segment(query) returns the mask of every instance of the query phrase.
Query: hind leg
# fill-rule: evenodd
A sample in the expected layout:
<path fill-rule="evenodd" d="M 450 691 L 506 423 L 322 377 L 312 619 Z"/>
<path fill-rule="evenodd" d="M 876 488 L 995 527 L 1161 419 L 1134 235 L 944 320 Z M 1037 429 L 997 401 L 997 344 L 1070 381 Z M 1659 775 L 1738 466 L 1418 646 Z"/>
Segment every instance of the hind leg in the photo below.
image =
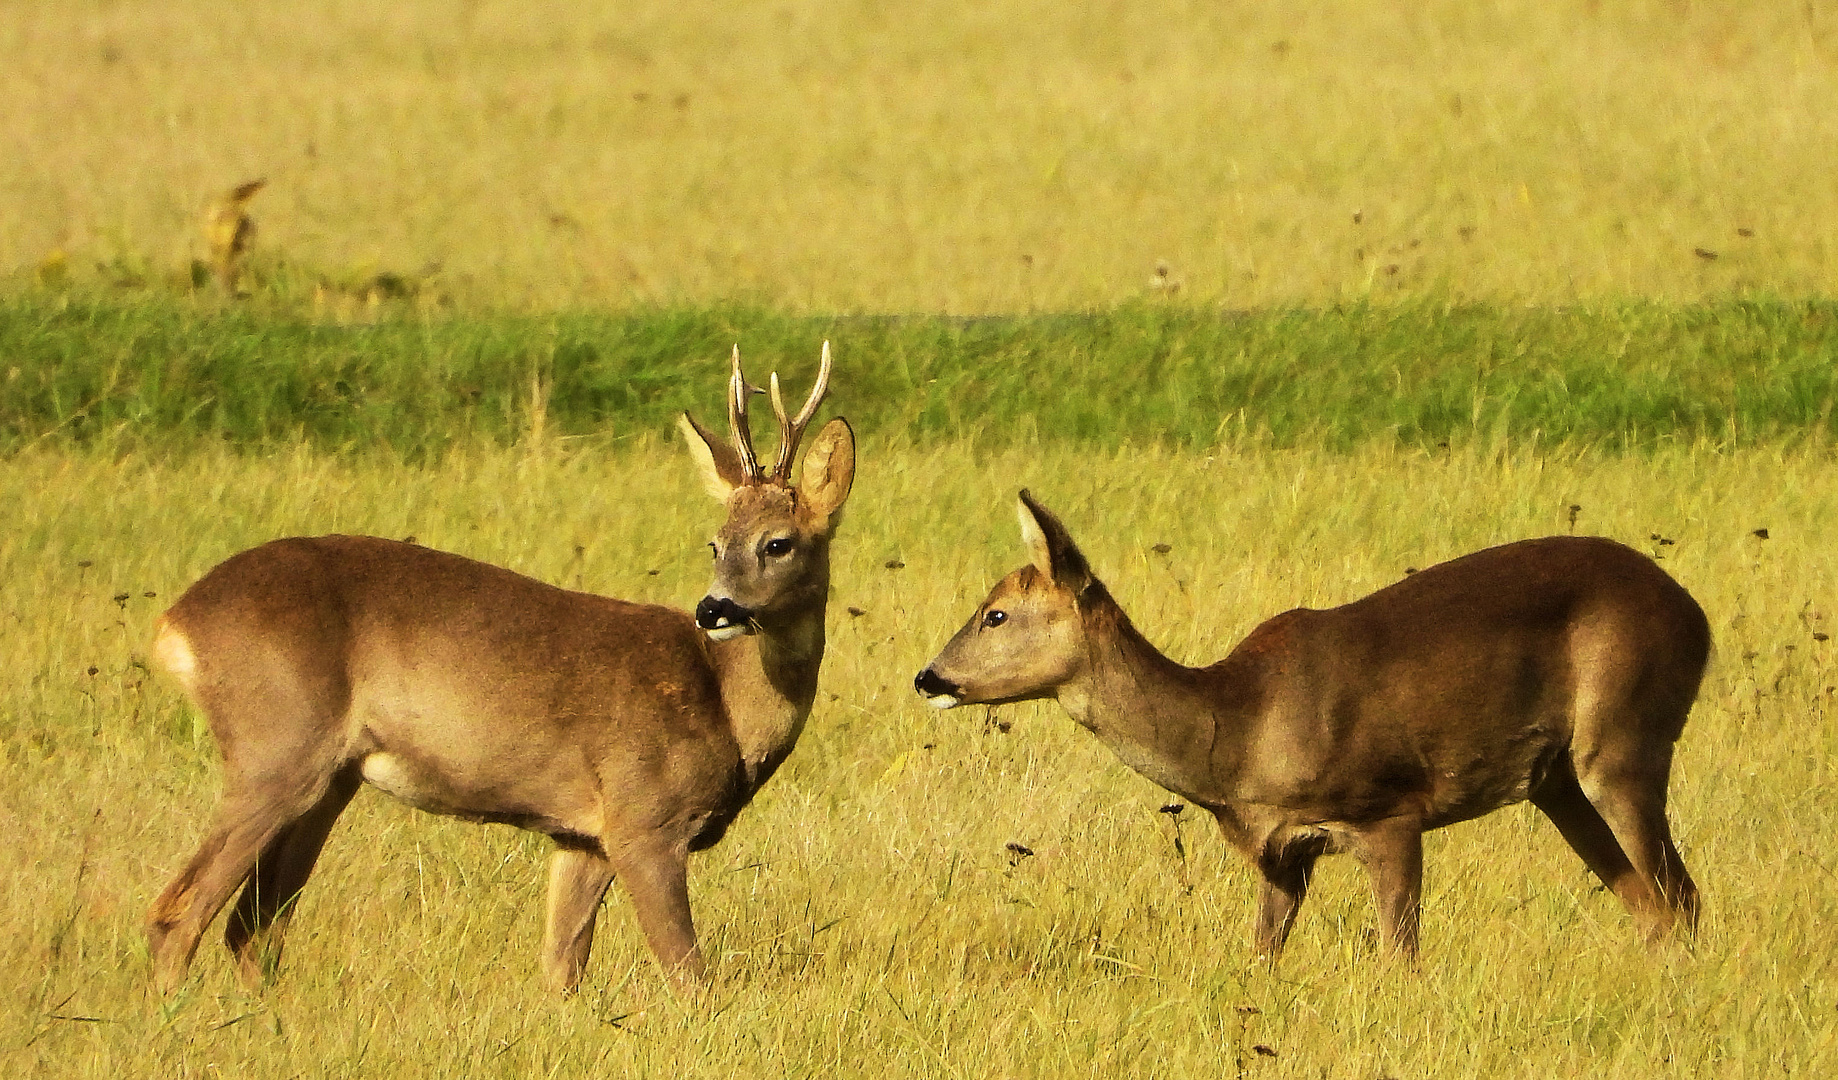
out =
<path fill-rule="evenodd" d="M 1621 625 L 1606 615 L 1579 627 L 1572 645 L 1577 672 L 1568 763 L 1573 789 L 1561 781 L 1549 792 L 1547 813 L 1635 915 L 1650 941 L 1682 922 L 1688 930 L 1695 926 L 1699 905 L 1698 892 L 1674 844 L 1666 814 L 1667 788 L 1675 741 L 1681 733 L 1701 679 L 1709 634 L 1697 606 L 1687 598 L 1673 601 L 1672 626 L 1662 632 L 1649 625 Z M 1603 825 L 1611 835 L 1620 859 L 1601 835 Z M 1592 818 L 1576 797 L 1579 791 L 1595 814 Z"/>
<path fill-rule="evenodd" d="M 336 774 L 319 800 L 291 825 L 283 829 L 262 851 L 225 926 L 225 943 L 235 958 L 241 983 L 251 990 L 259 988 L 278 965 L 288 921 L 334 823 L 361 785 L 361 778 L 354 768 Z"/>
<path fill-rule="evenodd" d="M 1667 768 L 1605 768 L 1599 763 L 1578 781 L 1581 789 L 1613 834 L 1632 869 L 1630 887 L 1617 891 L 1642 924 L 1649 940 L 1663 935 L 1680 921 L 1688 931 L 1695 928 L 1699 907 L 1698 891 L 1672 839 L 1665 809 Z M 1664 765 L 1669 765 L 1670 747 L 1666 748 Z"/>
<path fill-rule="evenodd" d="M 1592 757 L 1577 766 L 1577 787 L 1614 838 L 1629 869 L 1609 885 L 1638 920 L 1650 939 L 1661 937 L 1678 922 L 1693 930 L 1698 919 L 1698 888 L 1673 842 L 1673 829 L 1665 817 L 1665 784 L 1673 763 L 1671 743 L 1659 749 L 1648 746 L 1597 749 Z"/>
<path fill-rule="evenodd" d="M 303 814 L 319 801 L 320 789 L 277 798 L 254 784 L 232 780 L 217 808 L 204 841 L 183 870 L 164 889 L 149 911 L 147 926 L 155 980 L 162 993 L 171 991 L 183 980 L 204 931 L 238 886 L 249 878 L 260 855 Z"/>
<path fill-rule="evenodd" d="M 1557 828 L 1565 840 L 1583 860 L 1590 871 L 1637 917 L 1651 901 L 1650 892 L 1639 878 L 1613 832 L 1584 794 L 1569 763 L 1562 760 L 1530 796 L 1530 800 Z"/>

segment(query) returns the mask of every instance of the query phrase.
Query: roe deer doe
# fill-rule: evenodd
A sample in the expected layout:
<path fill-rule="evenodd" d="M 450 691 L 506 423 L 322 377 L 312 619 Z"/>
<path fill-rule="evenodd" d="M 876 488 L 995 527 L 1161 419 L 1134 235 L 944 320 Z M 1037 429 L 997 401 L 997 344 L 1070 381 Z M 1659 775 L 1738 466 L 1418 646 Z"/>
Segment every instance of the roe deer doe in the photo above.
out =
<path fill-rule="evenodd" d="M 1608 539 L 1560 536 L 1505 544 L 1431 567 L 1353 603 L 1326 610 L 1291 610 L 1261 624 L 1221 662 L 1191 669 L 1162 656 L 1136 629 L 1090 568 L 1062 524 L 1024 490 L 1018 508 L 1031 564 L 1005 577 L 914 683 L 936 707 L 1053 698 L 1134 770 L 1214 814 L 1228 839 L 1262 874 L 1255 945 L 1273 961 L 1285 943 L 1318 856 L 1351 850 L 1371 875 L 1384 946 L 1414 958 L 1418 945 L 1422 833 L 1529 798 L 1653 937 L 1678 922 L 1694 925 L 1699 896 L 1670 835 L 1665 806 L 1672 753 L 1698 689 L 1711 644 L 1707 620 L 1692 597 L 1645 556 Z"/>
<path fill-rule="evenodd" d="M 562 991 L 576 987 L 589 955 L 597 910 L 610 881 L 621 880 L 657 962 L 679 984 L 705 975 L 687 898 L 686 855 L 712 845 L 791 750 L 811 709 L 824 648 L 830 541 L 854 478 L 854 438 L 846 420 L 834 418 L 816 435 L 796 485 L 791 472 L 800 438 L 824 397 L 831 364 L 826 342 L 816 385 L 797 417 L 788 419 L 773 375 L 771 399 L 782 434 L 775 466 L 761 470 L 747 424 L 748 386 L 735 349 L 729 387 L 730 447 L 684 414 L 680 424 L 709 490 L 726 503 L 727 520 L 715 537 L 715 583 L 694 614 L 575 592 L 455 555 L 374 537 L 332 536 L 276 540 L 232 557 L 202 577 L 158 621 L 154 653 L 206 715 L 224 760 L 224 790 L 200 849 L 151 906 L 148 923 L 155 978 L 167 991 L 183 979 L 204 929 L 240 885 L 224 936 L 246 984 L 259 984 L 278 959 L 284 927 L 335 820 L 364 781 L 429 812 L 532 829 L 554 838 L 542 965 L 547 982 Z"/>

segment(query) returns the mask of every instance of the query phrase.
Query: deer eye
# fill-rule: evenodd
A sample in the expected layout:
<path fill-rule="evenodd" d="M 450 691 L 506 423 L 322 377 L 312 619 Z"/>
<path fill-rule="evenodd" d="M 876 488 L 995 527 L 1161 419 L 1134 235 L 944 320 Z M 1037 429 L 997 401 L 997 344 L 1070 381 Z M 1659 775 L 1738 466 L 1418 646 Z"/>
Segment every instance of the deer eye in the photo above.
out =
<path fill-rule="evenodd" d="M 780 557 L 790 553 L 794 545 L 793 539 L 780 537 L 768 540 L 762 549 L 767 556 Z"/>
<path fill-rule="evenodd" d="M 985 615 L 981 624 L 984 628 L 993 628 L 1001 625 L 1007 620 L 1007 614 L 1001 610 L 990 610 Z"/>

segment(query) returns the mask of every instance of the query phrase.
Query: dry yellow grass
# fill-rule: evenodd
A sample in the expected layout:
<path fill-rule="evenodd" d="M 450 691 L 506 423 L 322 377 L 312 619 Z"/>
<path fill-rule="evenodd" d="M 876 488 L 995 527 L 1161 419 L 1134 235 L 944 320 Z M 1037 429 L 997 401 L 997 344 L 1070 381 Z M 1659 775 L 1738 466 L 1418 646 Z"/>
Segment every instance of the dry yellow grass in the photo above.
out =
<path fill-rule="evenodd" d="M 1183 299 L 1241 305 L 1429 293 L 1536 301 L 1627 295 L 1679 300 L 1745 289 L 1824 294 L 1837 285 L 1838 11 L 1828 0 L 1475 0 L 1059 4 L 1019 2 L 882 6 L 842 0 L 582 6 L 551 0 L 310 4 L 183 0 L 162 4 L 76 1 L 15 5 L 0 28 L 0 268 L 87 266 L 98 258 L 172 269 L 203 253 L 192 223 L 205 197 L 252 176 L 266 176 L 257 259 L 282 257 L 334 276 L 440 267 L 444 290 L 477 303 L 523 305 L 748 299 L 799 309 L 976 312 L 1103 305 L 1152 292 L 1159 260 Z"/>
<path fill-rule="evenodd" d="M 304 899 L 279 985 L 245 997 L 211 943 L 179 999 L 149 996 L 141 913 L 196 841 L 216 785 L 210 736 L 141 659 L 153 613 L 223 555 L 279 534 L 346 530 L 418 538 L 570 585 L 686 605 L 702 594 L 711 510 L 676 445 L 640 439 L 463 452 L 427 470 L 314 455 L 145 457 L 30 450 L 0 469 L 0 963 L 0 1068 L 55 1077 L 684 1075 L 1071 1076 L 1822 1075 L 1838 1064 L 1838 990 L 1829 925 L 1838 920 L 1838 824 L 1833 453 L 1826 447 L 1671 447 L 1640 457 L 1469 445 L 1451 451 L 1124 451 L 1097 459 L 1052 442 L 992 454 L 871 437 L 841 539 L 826 688 L 802 745 L 727 840 L 693 865 L 697 915 L 719 977 L 706 1001 L 669 997 L 615 892 L 581 996 L 549 998 L 535 974 L 544 844 L 516 833 L 423 817 L 366 793 L 343 820 Z M 594 11 L 552 1 L 387 4 L 77 3 L 15 5 L 0 25 L 0 271 L 118 261 L 172 273 L 205 254 L 196 219 L 208 196 L 264 175 L 253 277 L 281 259 L 336 277 L 439 266 L 442 289 L 472 304 L 524 306 L 749 299 L 796 310 L 990 312 L 1102 305 L 1179 285 L 1178 300 L 1246 305 L 1424 294 L 1547 302 L 1614 295 L 1682 300 L 1745 289 L 1828 294 L 1838 283 L 1838 13 L 1827 0 L 1597 0 L 1063 5 L 635 4 Z M 1523 806 L 1437 835 L 1429 846 L 1424 968 L 1407 975 L 1372 956 L 1370 904 L 1357 868 L 1330 859 L 1278 972 L 1250 963 L 1251 874 L 1196 822 L 1177 861 L 1159 792 L 1049 708 L 938 716 L 918 707 L 908 680 L 998 574 L 1018 563 L 1010 501 L 1026 483 L 1062 512 L 1140 626 L 1179 659 L 1208 660 L 1277 609 L 1351 599 L 1429 560 L 1578 524 L 1655 550 L 1710 612 L 1719 649 L 1674 769 L 1674 827 L 1708 902 L 1699 942 L 1649 952 L 1544 821 Z"/>
<path fill-rule="evenodd" d="M 705 1001 L 670 999 L 615 892 L 582 995 L 549 998 L 535 974 L 544 845 L 517 833 L 421 816 L 366 792 L 342 821 L 300 909 L 279 985 L 257 997 L 237 992 L 222 949 L 207 943 L 189 991 L 168 1004 L 150 997 L 139 918 L 194 842 L 215 789 L 214 751 L 175 691 L 140 666 L 151 616 L 197 574 L 230 552 L 281 533 L 357 530 L 419 539 L 595 590 L 686 605 L 702 593 L 714 511 L 675 444 L 646 441 L 459 454 L 428 470 L 302 454 L 157 460 L 40 452 L 11 459 L 0 484 L 0 728 L 7 768 L 0 796 L 0 969 L 16 989 L 0 1000 L 0 1069 L 52 1077 L 673 1075 L 1494 1077 L 1829 1074 L 1838 1062 L 1833 835 L 1838 834 L 1832 609 L 1838 572 L 1828 529 L 1838 512 L 1830 449 L 1677 447 L 1641 457 L 1469 446 L 1430 455 L 1399 450 L 1085 454 L 1050 442 L 995 454 L 870 440 L 841 537 L 825 690 L 801 746 L 725 841 L 691 867 L 698 915 L 718 981 Z M 1138 624 L 1177 658 L 1206 660 L 1277 609 L 1354 598 L 1424 563 L 1509 538 L 1564 530 L 1573 503 L 1580 526 L 1653 549 L 1710 612 L 1718 651 L 1674 768 L 1672 819 L 1708 906 L 1698 943 L 1649 950 L 1545 822 L 1524 806 L 1436 834 L 1428 852 L 1425 964 L 1413 976 L 1373 956 L 1370 902 L 1356 865 L 1329 859 L 1280 970 L 1261 971 L 1247 953 L 1252 877 L 1208 830 L 1189 823 L 1187 866 L 1175 859 L 1161 793 L 1050 708 L 1013 708 L 1006 734 L 972 710 L 940 716 L 918 706 L 909 679 L 996 576 L 1019 561 L 1011 499 L 1027 483 L 1062 512 Z"/>

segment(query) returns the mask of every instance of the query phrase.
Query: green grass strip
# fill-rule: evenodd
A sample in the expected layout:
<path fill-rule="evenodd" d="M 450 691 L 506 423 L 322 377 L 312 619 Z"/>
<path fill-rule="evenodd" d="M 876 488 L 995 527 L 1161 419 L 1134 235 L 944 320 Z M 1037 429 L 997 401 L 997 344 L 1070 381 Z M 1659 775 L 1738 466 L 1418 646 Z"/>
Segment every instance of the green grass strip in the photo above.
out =
<path fill-rule="evenodd" d="M 1006 442 L 1033 433 L 1101 444 L 1164 442 L 1198 448 L 1243 437 L 1344 446 L 1377 438 L 1428 445 L 1477 435 L 1646 447 L 1668 439 L 1706 437 L 1736 445 L 1786 436 L 1838 436 L 1838 303 L 1743 299 L 1688 306 L 1635 302 L 1557 308 L 1427 303 L 1226 313 L 1146 304 L 1096 312 L 967 319 L 940 317 L 806 317 L 748 308 L 648 309 L 532 315 L 460 313 L 428 318 L 401 314 L 364 325 L 331 325 L 258 307 L 212 306 L 169 297 L 62 296 L 30 292 L 0 297 L 0 452 L 47 441 L 173 447 L 207 438 L 254 449 L 303 440 L 328 448 L 378 447 L 421 460 L 463 440 L 517 441 L 529 430 L 532 379 L 547 387 L 546 430 L 559 435 L 663 430 L 683 407 L 718 422 L 727 349 L 738 341 L 756 382 L 776 367 L 795 396 L 807 385 L 823 338 L 837 347 L 834 406 L 865 432 Z"/>

